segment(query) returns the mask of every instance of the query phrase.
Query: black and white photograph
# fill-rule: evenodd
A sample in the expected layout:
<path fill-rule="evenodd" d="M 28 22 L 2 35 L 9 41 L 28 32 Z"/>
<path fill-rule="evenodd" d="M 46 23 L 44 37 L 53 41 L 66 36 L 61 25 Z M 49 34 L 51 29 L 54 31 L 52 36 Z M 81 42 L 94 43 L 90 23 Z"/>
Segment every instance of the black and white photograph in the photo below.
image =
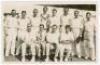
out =
<path fill-rule="evenodd" d="M 96 60 L 96 27 L 97 23 L 96 16 L 96 4 L 67 4 L 67 1 L 66 4 L 59 3 L 61 4 L 48 4 L 36 3 L 29 1 L 20 2 L 14 1 L 16 2 L 3 2 L 2 5 L 2 14 L 3 38 L 4 43 L 3 44 L 4 62 L 72 62 L 76 61 L 78 62 L 82 61 L 82 62 L 86 61 L 90 61 L 95 62 Z"/>

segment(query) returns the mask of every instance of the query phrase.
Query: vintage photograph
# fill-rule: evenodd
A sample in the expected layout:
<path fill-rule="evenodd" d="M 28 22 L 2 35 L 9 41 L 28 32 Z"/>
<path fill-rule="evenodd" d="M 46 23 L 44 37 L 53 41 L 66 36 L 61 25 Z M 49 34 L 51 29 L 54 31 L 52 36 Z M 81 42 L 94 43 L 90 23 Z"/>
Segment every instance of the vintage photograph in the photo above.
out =
<path fill-rule="evenodd" d="M 3 22 L 2 20 L 3 32 L 3 41 L 4 41 L 3 45 L 4 59 L 5 62 L 60 62 L 79 61 L 92 61 L 92 62 L 96 61 L 96 21 L 97 23 L 96 16 L 96 4 L 61 4 L 63 3 L 59 4 L 34 4 L 34 2 L 28 1 L 23 2 L 19 2 L 15 1 L 17 2 L 3 2 L 2 5 L 2 14 Z"/>

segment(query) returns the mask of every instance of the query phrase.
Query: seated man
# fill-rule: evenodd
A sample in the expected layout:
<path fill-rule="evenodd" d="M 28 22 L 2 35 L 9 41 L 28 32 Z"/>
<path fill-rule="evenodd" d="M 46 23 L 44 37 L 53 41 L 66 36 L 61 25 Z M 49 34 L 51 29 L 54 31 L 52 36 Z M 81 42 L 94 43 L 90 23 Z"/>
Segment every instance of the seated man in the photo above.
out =
<path fill-rule="evenodd" d="M 60 61 L 63 61 L 64 54 L 63 56 L 64 53 L 64 50 L 67 50 L 67 56 L 66 61 L 67 61 L 71 53 L 72 48 L 72 44 L 74 40 L 73 33 L 72 34 L 70 25 L 66 25 L 65 28 L 65 32 L 63 32 L 61 33 L 60 42 L 59 48 L 60 52 Z"/>
<path fill-rule="evenodd" d="M 58 50 L 59 40 L 59 32 L 57 32 L 57 25 L 53 25 L 50 31 L 47 33 L 46 38 L 46 44 L 47 42 L 46 47 L 46 54 L 47 56 L 46 61 L 50 60 L 49 59 L 49 57 L 50 51 L 53 45 L 56 45 L 56 50 L 54 59 L 56 62 L 57 59 L 56 58 L 58 54 Z"/>
<path fill-rule="evenodd" d="M 24 38 L 24 43 L 22 45 L 22 61 L 25 61 L 26 50 L 27 46 L 31 47 L 32 57 L 31 61 L 34 62 L 35 60 L 36 50 L 35 52 L 36 48 L 36 47 L 40 46 L 36 43 L 38 43 L 36 40 L 36 34 L 32 32 L 34 31 L 31 30 L 31 25 L 29 23 L 27 27 L 27 32 Z"/>
<path fill-rule="evenodd" d="M 46 40 L 45 42 L 46 31 L 43 24 L 40 24 L 40 27 L 38 32 L 38 36 L 37 37 L 42 47 L 43 52 L 42 53 L 44 56 L 45 54 Z"/>

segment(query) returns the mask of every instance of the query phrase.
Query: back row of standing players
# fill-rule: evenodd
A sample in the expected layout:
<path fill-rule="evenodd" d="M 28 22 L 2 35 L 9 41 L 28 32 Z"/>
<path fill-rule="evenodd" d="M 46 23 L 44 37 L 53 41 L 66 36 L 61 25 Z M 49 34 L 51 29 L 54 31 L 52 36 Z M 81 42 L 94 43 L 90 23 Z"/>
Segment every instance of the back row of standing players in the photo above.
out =
<path fill-rule="evenodd" d="M 80 59 L 82 55 L 81 50 L 81 44 L 85 45 L 84 46 L 85 58 L 86 59 L 90 58 L 91 60 L 95 60 L 95 46 L 94 42 L 95 32 L 95 21 L 92 17 L 91 13 L 89 12 L 86 13 L 86 18 L 83 18 L 83 17 L 79 15 L 79 11 L 77 10 L 74 11 L 74 17 L 70 17 L 69 14 L 69 8 L 64 8 L 63 11 L 62 15 L 59 18 L 57 15 L 57 9 L 52 9 L 52 15 L 50 15 L 48 14 L 48 10 L 47 6 L 44 6 L 43 11 L 44 12 L 40 15 L 37 13 L 39 13 L 38 9 L 33 9 L 33 14 L 29 17 L 27 17 L 27 13 L 24 9 L 21 13 L 21 14 L 20 18 L 19 15 L 16 15 L 16 10 L 12 10 L 10 15 L 9 16 L 5 15 L 4 21 L 5 37 L 6 41 L 6 45 L 5 56 L 9 56 L 9 54 L 15 55 L 15 47 L 17 48 L 16 53 L 17 55 L 19 52 L 20 47 L 22 50 L 22 61 L 25 61 L 26 49 L 27 46 L 30 46 L 32 54 L 32 58 L 31 61 L 34 61 L 35 59 L 36 51 L 39 53 L 37 54 L 40 58 L 41 54 L 41 50 L 40 47 L 42 46 L 43 51 L 43 55 L 46 55 L 46 60 L 49 60 L 50 50 L 52 47 L 52 45 L 56 45 L 56 49 L 54 59 L 56 62 L 57 60 L 58 53 L 60 53 L 60 61 L 63 61 L 63 58 L 64 54 L 63 54 L 65 49 L 67 49 L 67 55 L 66 59 L 67 61 L 71 53 L 73 55 L 71 56 L 77 55 Z M 16 38 L 18 38 L 18 43 L 16 43 Z M 19 40 L 23 40 L 23 42 L 19 42 Z"/>

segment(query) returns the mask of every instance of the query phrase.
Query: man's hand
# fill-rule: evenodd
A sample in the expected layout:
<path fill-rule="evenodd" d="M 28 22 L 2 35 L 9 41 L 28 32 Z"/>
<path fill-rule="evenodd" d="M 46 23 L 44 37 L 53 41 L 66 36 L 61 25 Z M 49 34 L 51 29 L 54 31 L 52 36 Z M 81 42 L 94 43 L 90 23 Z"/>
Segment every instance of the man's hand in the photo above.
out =
<path fill-rule="evenodd" d="M 60 43 L 69 44 L 69 43 L 73 43 L 73 41 L 67 40 L 64 40 L 60 41 Z"/>

